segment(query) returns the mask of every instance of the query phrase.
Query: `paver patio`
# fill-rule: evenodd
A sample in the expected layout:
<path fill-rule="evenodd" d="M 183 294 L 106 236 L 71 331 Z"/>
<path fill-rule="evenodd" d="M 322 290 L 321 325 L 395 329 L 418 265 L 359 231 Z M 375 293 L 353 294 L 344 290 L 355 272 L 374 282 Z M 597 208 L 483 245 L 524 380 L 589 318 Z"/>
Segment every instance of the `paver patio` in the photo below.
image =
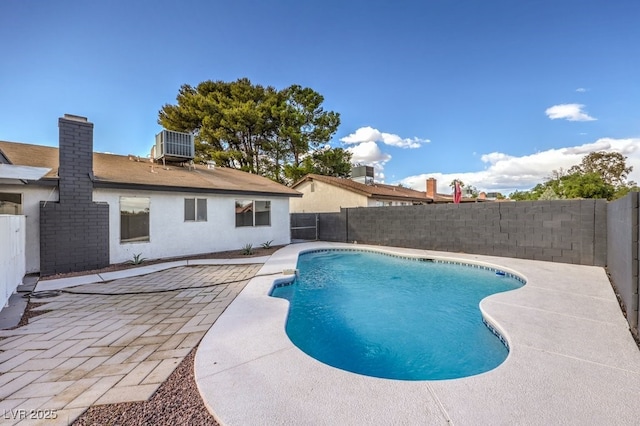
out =
<path fill-rule="evenodd" d="M 70 424 L 88 408 L 95 405 L 148 400 L 202 337 L 228 305 L 263 265 L 257 264 L 238 265 L 210 265 L 179 267 L 142 276 L 136 276 L 103 283 L 86 284 L 69 288 L 57 297 L 37 300 L 46 304 L 35 309 L 48 312 L 30 319 L 28 325 L 11 330 L 0 330 L 0 411 L 3 415 L 1 424 Z M 40 415 L 54 409 L 57 419 L 23 420 L 18 419 L 36 409 Z"/>

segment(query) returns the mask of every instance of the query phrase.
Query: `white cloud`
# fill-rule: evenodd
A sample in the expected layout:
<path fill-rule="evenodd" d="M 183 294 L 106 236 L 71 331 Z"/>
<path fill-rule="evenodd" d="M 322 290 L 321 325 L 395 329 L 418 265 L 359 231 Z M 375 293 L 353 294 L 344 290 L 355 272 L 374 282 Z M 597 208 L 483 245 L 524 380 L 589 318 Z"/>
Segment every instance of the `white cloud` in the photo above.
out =
<path fill-rule="evenodd" d="M 585 106 L 581 104 L 560 104 L 547 108 L 545 112 L 548 117 L 553 120 L 558 119 L 565 119 L 569 121 L 593 121 L 597 119 L 590 116 L 585 112 L 581 109 Z"/>
<path fill-rule="evenodd" d="M 420 139 L 416 137 L 412 138 L 400 138 L 398 135 L 386 133 L 382 133 L 382 140 L 385 144 L 402 148 L 408 148 L 413 149 L 418 148 L 424 143 L 431 142 L 427 139 Z"/>
<path fill-rule="evenodd" d="M 507 160 L 514 157 L 508 156 L 507 154 L 496 152 L 492 152 L 494 153 L 484 154 L 481 157 L 481 161 L 482 161 L 486 163 L 494 164 L 500 161 Z"/>
<path fill-rule="evenodd" d="M 407 177 L 399 182 L 420 191 L 425 191 L 426 179 L 432 176 L 438 180 L 438 192 L 447 194 L 451 193 L 450 182 L 454 179 L 461 179 L 465 184 L 474 186 L 482 191 L 489 192 L 497 191 L 507 195 L 516 190 L 528 190 L 547 179 L 554 170 L 568 170 L 571 166 L 580 164 L 583 157 L 589 153 L 597 151 L 618 152 L 627 157 L 626 165 L 634 167 L 628 178 L 636 182 L 640 181 L 640 138 L 619 139 L 603 138 L 584 145 L 547 150 L 524 156 L 517 157 L 497 152 L 482 155 L 481 159 L 487 165 L 486 169 L 474 172 L 454 173 L 430 173 Z"/>
<path fill-rule="evenodd" d="M 354 133 L 340 139 L 343 143 L 349 144 L 367 142 L 374 142 L 381 139 L 381 134 L 378 130 L 371 127 L 362 127 L 357 129 Z"/>
<path fill-rule="evenodd" d="M 385 164 L 391 159 L 391 155 L 382 152 L 378 144 L 379 143 L 390 146 L 413 149 L 418 148 L 423 144 L 430 142 L 428 139 L 412 138 L 402 138 L 395 134 L 382 132 L 369 126 L 358 128 L 356 131 L 340 139 L 345 144 L 355 145 L 346 149 L 352 153 L 352 163 L 357 163 L 374 166 L 377 181 L 380 181 L 384 179 L 383 169 Z"/>
<path fill-rule="evenodd" d="M 382 152 L 375 142 L 366 142 L 346 149 L 352 153 L 352 163 L 379 163 L 383 165 L 391 159 L 391 155 Z"/>
<path fill-rule="evenodd" d="M 358 144 L 366 142 L 381 142 L 387 145 L 403 148 L 419 148 L 422 144 L 429 143 L 430 139 L 421 139 L 416 137 L 410 138 L 402 138 L 395 134 L 381 132 L 374 128 L 368 126 L 359 128 L 353 133 L 340 139 L 343 143 L 350 144 Z"/>
<path fill-rule="evenodd" d="M 588 91 L 588 89 L 580 87 L 579 89 L 578 87 L 575 91 L 580 93 L 584 93 Z"/>
<path fill-rule="evenodd" d="M 605 138 L 596 141 L 592 143 L 574 147 L 566 148 L 566 152 L 570 154 L 576 154 L 585 155 L 591 152 L 611 149 L 611 144 L 609 140 Z"/>

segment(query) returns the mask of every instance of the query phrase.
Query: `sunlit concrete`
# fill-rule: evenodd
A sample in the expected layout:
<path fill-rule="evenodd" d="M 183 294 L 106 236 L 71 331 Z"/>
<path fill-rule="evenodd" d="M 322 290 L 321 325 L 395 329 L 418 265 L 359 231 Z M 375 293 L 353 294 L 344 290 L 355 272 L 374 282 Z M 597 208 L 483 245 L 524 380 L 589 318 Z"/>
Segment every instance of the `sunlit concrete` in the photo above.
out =
<path fill-rule="evenodd" d="M 640 416 L 640 352 L 634 342 L 603 268 L 507 258 L 384 247 L 330 243 L 292 244 L 273 254 L 263 267 L 211 328 L 199 346 L 195 366 L 197 383 L 205 402 L 218 421 L 225 425 L 290 424 L 364 425 L 419 424 L 495 425 L 500 424 L 636 424 Z M 327 366 L 301 352 L 287 337 L 285 330 L 288 301 L 268 296 L 275 280 L 292 278 L 282 271 L 295 268 L 298 254 L 307 249 L 343 247 L 388 251 L 409 256 L 424 256 L 453 259 L 492 265 L 514 272 L 526 279 L 527 284 L 519 289 L 490 296 L 481 302 L 482 313 L 508 339 L 511 350 L 505 362 L 492 371 L 472 377 L 452 380 L 413 382 L 366 377 Z"/>

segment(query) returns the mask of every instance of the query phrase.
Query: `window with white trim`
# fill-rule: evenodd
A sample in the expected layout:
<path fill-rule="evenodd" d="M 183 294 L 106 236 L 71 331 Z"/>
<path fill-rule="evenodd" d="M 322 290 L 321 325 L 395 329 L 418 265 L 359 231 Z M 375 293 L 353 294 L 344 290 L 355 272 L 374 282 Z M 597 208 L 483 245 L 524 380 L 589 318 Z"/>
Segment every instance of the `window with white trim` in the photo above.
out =
<path fill-rule="evenodd" d="M 260 200 L 236 200 L 235 205 L 236 227 L 255 226 L 270 226 L 270 214 L 271 208 L 270 201 Z"/>
<path fill-rule="evenodd" d="M 207 221 L 207 199 L 203 198 L 184 198 L 184 221 Z"/>

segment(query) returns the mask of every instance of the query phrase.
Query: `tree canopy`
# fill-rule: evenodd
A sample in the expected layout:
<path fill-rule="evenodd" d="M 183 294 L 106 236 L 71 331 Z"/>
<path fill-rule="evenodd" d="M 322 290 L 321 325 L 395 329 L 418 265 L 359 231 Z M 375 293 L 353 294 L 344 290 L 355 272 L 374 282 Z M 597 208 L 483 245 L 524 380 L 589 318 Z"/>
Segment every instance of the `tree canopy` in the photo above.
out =
<path fill-rule="evenodd" d="M 529 191 L 516 191 L 509 196 L 514 200 L 521 200 L 589 198 L 603 198 L 611 200 L 622 197 L 630 191 L 639 189 L 635 183 L 627 180 L 627 176 L 632 170 L 632 166 L 626 166 L 626 157 L 619 153 L 599 151 L 591 153 L 585 156 L 579 165 L 572 166 L 568 171 L 554 170 L 551 177 L 544 182 L 537 185 Z"/>
<path fill-rule="evenodd" d="M 311 89 L 294 84 L 280 91 L 270 86 L 255 85 L 246 77 L 233 82 L 205 81 L 194 87 L 187 84 L 181 86 L 174 105 L 165 104 L 159 112 L 158 123 L 168 130 L 193 133 L 195 137 L 196 162 L 215 161 L 216 165 L 236 168 L 267 177 L 282 183 L 294 181 L 309 172 L 339 176 L 350 173 L 350 153 L 340 148 L 332 148 L 327 146 L 340 124 L 339 113 L 323 110 L 324 97 Z"/>
<path fill-rule="evenodd" d="M 627 185 L 627 177 L 633 168 L 626 165 L 626 157 L 619 153 L 615 152 L 607 152 L 602 151 L 598 152 L 593 152 L 584 157 L 580 165 L 573 166 L 569 170 L 569 174 L 585 174 L 594 173 L 600 176 L 603 182 L 616 188 Z M 634 185 L 633 181 L 628 184 Z"/>

